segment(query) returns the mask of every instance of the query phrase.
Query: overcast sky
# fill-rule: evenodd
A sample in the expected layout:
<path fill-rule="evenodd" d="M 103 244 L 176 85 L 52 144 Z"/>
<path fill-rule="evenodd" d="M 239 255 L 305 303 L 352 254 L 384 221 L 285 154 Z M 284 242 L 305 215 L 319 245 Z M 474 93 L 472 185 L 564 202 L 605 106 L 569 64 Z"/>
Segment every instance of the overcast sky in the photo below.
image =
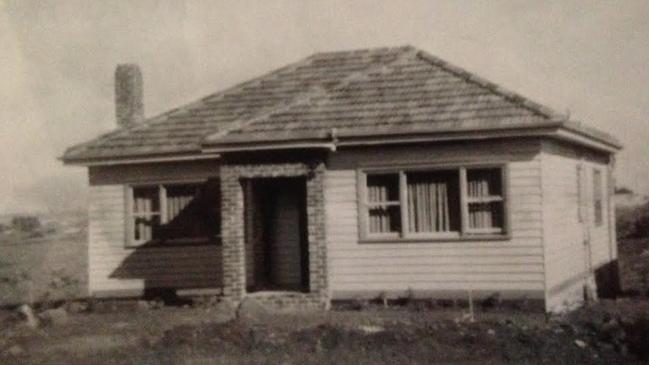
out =
<path fill-rule="evenodd" d="M 139 62 L 144 74 L 146 115 L 151 116 L 320 51 L 411 44 L 542 103 L 617 136 L 626 147 L 617 157 L 618 184 L 649 194 L 649 1 L 431 1 L 162 1 L 61 1 L 0 0 L 0 147 L 0 212 L 41 209 L 46 205 L 70 205 L 71 197 L 84 195 L 85 173 L 83 168 L 65 167 L 56 159 L 67 146 L 84 141 L 114 127 L 113 82 L 114 66 L 126 62 Z"/>

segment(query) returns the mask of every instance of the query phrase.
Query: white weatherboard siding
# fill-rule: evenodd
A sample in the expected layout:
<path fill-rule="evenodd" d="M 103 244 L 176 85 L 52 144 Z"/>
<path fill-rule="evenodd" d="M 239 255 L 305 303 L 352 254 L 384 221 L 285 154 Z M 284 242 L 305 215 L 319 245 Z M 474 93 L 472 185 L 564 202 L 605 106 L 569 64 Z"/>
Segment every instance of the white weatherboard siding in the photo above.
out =
<path fill-rule="evenodd" d="M 205 163 L 185 163 L 187 167 L 177 166 L 152 165 L 135 168 L 114 167 L 90 169 L 89 220 L 89 249 L 88 282 L 91 295 L 102 296 L 140 295 L 145 287 L 169 287 L 181 289 L 218 288 L 222 285 L 221 250 L 219 246 L 209 245 L 125 248 L 126 227 L 125 204 L 126 192 L 124 184 L 130 183 L 161 182 L 182 179 L 201 179 L 210 176 L 218 176 L 218 167 Z"/>
<path fill-rule="evenodd" d="M 615 228 L 609 226 L 610 209 L 608 171 L 607 161 L 604 157 L 591 154 L 573 147 L 557 143 L 544 142 L 542 156 L 543 185 L 545 236 L 546 277 L 547 295 L 546 299 L 548 309 L 556 311 L 576 306 L 583 301 L 583 287 L 587 280 L 591 286 L 594 282 L 593 271 L 617 257 L 615 248 L 614 237 L 609 230 Z M 596 227 L 594 221 L 593 196 L 593 169 L 600 169 L 602 178 L 603 216 L 603 225 Z M 583 202 L 583 223 L 579 221 L 577 165 L 581 165 L 582 175 L 581 183 Z M 590 236 L 590 245 L 585 247 L 584 242 Z"/>
<path fill-rule="evenodd" d="M 542 206 L 541 187 L 540 144 L 537 140 L 522 140 L 517 142 L 511 141 L 505 142 L 458 144 L 442 144 L 431 146 L 354 150 L 341 150 L 330 157 L 325 183 L 325 200 L 328 258 L 329 283 L 333 298 L 351 298 L 361 295 L 371 296 L 383 292 L 389 295 L 405 295 L 410 290 L 423 295 L 439 296 L 452 295 L 466 297 L 466 290 L 473 290 L 484 295 L 500 291 L 503 296 L 543 298 L 544 278 Z M 395 242 L 383 243 L 359 242 L 357 192 L 357 169 L 362 167 L 417 164 L 488 163 L 506 162 L 508 166 L 509 206 L 511 219 L 511 238 L 492 241 Z"/>

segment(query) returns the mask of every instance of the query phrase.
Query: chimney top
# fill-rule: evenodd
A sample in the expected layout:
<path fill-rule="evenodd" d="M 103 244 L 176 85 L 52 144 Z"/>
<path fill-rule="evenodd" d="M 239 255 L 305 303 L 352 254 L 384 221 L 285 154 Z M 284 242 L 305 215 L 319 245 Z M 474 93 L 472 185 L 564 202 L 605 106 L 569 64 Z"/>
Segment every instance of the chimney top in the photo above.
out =
<path fill-rule="evenodd" d="M 126 128 L 131 127 L 144 120 L 143 91 L 143 81 L 139 66 L 136 64 L 121 64 L 117 66 L 115 73 L 115 101 L 117 125 L 122 128 Z"/>

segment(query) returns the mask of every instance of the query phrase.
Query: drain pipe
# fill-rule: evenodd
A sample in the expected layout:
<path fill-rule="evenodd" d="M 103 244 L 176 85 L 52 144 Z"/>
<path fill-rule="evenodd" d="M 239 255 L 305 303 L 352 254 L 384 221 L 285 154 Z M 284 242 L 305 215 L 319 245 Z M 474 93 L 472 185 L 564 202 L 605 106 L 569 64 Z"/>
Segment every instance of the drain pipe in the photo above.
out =
<path fill-rule="evenodd" d="M 331 140 L 330 150 L 333 152 L 336 152 L 337 150 L 337 144 L 339 141 L 338 137 L 338 133 L 337 128 L 331 128 L 329 135 L 329 136 Z"/>

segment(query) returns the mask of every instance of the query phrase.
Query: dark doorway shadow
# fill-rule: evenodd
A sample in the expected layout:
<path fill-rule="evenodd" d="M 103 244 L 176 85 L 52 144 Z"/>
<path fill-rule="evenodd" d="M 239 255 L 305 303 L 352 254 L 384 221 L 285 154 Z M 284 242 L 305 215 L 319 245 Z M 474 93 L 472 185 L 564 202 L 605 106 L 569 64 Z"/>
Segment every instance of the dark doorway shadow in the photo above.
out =
<path fill-rule="evenodd" d="M 597 288 L 597 294 L 599 298 L 617 298 L 621 292 L 620 283 L 618 260 L 613 260 L 604 265 L 600 266 L 595 272 L 595 277 Z"/>

